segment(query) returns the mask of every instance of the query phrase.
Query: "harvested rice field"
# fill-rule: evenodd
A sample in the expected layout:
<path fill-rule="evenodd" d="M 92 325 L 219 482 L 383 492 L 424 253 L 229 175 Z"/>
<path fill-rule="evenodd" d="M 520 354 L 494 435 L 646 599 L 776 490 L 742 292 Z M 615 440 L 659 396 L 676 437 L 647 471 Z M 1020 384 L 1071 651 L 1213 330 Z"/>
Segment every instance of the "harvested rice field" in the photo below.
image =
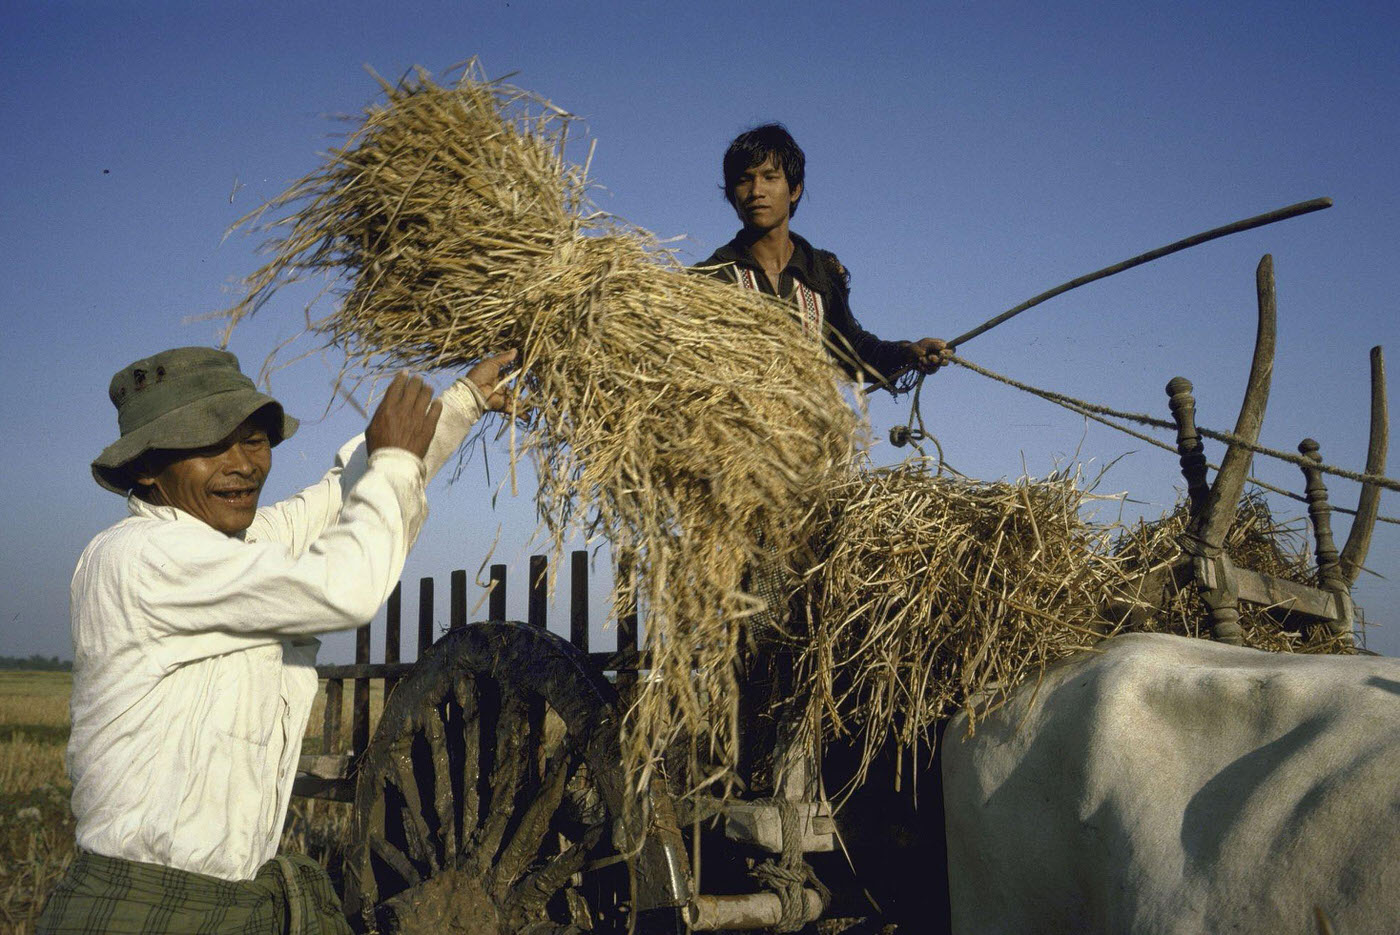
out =
<path fill-rule="evenodd" d="M 0 670 L 0 935 L 29 935 L 48 893 L 66 869 L 74 854 L 74 826 L 69 804 L 71 789 L 65 770 L 65 751 L 69 730 L 68 700 L 71 687 L 70 673 Z M 335 875 L 348 830 L 350 809 L 347 804 L 294 797 L 281 844 L 282 852 L 305 854 L 324 863 Z M 312 715 L 306 750 L 319 749 L 323 701 L 319 698 Z M 375 684 L 371 694 L 371 714 L 375 719 L 382 708 L 382 685 Z M 351 703 L 347 693 L 343 722 L 348 742 Z"/>

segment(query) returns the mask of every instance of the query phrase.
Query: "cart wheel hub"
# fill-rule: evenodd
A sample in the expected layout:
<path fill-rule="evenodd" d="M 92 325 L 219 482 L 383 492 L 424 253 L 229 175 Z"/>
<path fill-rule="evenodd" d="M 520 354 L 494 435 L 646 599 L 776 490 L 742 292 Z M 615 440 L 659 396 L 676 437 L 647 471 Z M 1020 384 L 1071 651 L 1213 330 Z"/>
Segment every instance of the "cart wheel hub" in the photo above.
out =
<path fill-rule="evenodd" d="M 395 931 L 403 933 L 422 933 L 426 935 L 446 935 L 450 933 L 470 933 L 476 935 L 505 931 L 498 908 L 487 891 L 479 874 L 462 868 L 443 871 L 391 900 L 395 923 Z"/>

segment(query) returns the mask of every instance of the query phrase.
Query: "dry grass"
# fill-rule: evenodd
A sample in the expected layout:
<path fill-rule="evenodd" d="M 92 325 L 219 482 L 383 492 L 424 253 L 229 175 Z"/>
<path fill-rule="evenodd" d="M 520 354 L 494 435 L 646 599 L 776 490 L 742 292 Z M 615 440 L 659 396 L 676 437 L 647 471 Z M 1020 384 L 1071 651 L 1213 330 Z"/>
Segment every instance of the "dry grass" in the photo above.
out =
<path fill-rule="evenodd" d="M 74 825 L 69 806 L 71 787 L 67 778 L 64 754 L 69 730 L 68 700 L 72 677 L 67 673 L 0 671 L 0 935 L 29 935 L 51 888 L 64 873 L 74 854 Z M 340 857 L 348 840 L 350 809 L 349 804 L 294 798 L 280 846 L 281 852 L 307 854 L 338 874 Z M 319 730 L 325 694 L 321 693 L 312 714 L 305 750 L 319 750 Z M 382 709 L 382 683 L 374 682 L 371 691 L 372 717 Z M 350 726 L 349 694 L 347 690 L 343 718 L 346 743 Z"/>
<path fill-rule="evenodd" d="M 710 758 L 728 769 L 736 760 L 734 663 L 744 620 L 765 606 L 744 588 L 745 571 L 764 560 L 792 564 L 810 538 L 818 495 L 846 471 L 859 423 L 843 396 L 844 381 L 821 346 L 805 337 L 786 304 L 685 270 L 651 235 L 596 212 L 588 203 L 586 169 L 566 159 L 569 115 L 528 93 L 487 81 L 471 66 L 458 84 L 442 88 L 421 72 L 392 87 L 321 168 L 245 221 L 273 231 L 270 262 L 248 278 L 248 296 L 229 312 L 233 324 L 258 309 L 286 282 L 325 274 L 341 292 L 331 312 L 308 327 L 316 337 L 346 352 L 348 380 L 403 367 L 458 371 L 493 351 L 519 348 L 522 368 L 511 392 L 527 401 L 532 415 L 511 437 L 512 456 L 532 456 L 540 482 L 538 507 L 557 544 L 574 531 L 604 538 L 642 574 L 615 576 L 614 607 L 644 607 L 653 671 L 626 717 L 624 745 L 632 773 L 642 779 L 681 733 L 712 725 Z"/>
<path fill-rule="evenodd" d="M 1146 569 L 1177 557 L 1186 510 L 1127 529 L 1086 521 L 1086 500 L 1093 497 L 1075 474 L 1058 473 L 1044 479 L 988 483 L 934 476 L 921 460 L 910 460 L 892 468 L 857 472 L 829 498 L 818 552 L 822 560 L 807 570 L 799 596 L 805 611 L 794 630 L 780 635 L 798 657 L 799 684 L 811 692 L 804 721 L 809 736 L 859 739 L 864 755 L 857 781 L 881 746 L 891 742 L 908 751 L 931 744 L 934 723 L 966 705 L 970 723 L 1047 664 L 1125 628 L 1208 637 L 1205 609 L 1193 587 L 1179 592 L 1158 614 L 1124 623 L 1122 609 L 1134 593 L 1133 580 Z M 1299 528 L 1275 522 L 1262 496 L 1250 493 L 1241 500 L 1224 548 L 1237 565 L 1308 585 L 1315 579 Z M 1246 646 L 1272 651 L 1347 652 L 1350 648 L 1318 627 L 1306 635 L 1286 630 L 1262 608 L 1241 604 Z"/>
<path fill-rule="evenodd" d="M 66 868 L 73 854 L 73 824 L 68 805 L 71 790 L 66 777 L 64 755 L 69 722 L 67 705 L 71 679 L 68 673 L 0 671 L 0 932 L 27 933 L 50 888 Z"/>
<path fill-rule="evenodd" d="M 1308 549 L 1304 519 L 1281 524 L 1272 515 L 1262 493 L 1250 490 L 1241 499 L 1235 520 L 1226 535 L 1225 551 L 1237 565 L 1286 580 L 1317 586 L 1317 578 Z M 1284 629 L 1260 606 L 1241 602 L 1239 619 L 1245 646 L 1272 652 L 1343 653 L 1353 651 L 1349 645 L 1319 626 L 1306 632 Z M 1120 534 L 1113 551 L 1133 567 L 1150 567 L 1170 560 L 1180 553 L 1177 540 L 1183 534 L 1188 520 L 1187 503 L 1182 503 L 1171 513 L 1153 522 L 1142 521 Z M 1161 612 L 1146 622 L 1145 630 L 1197 637 L 1210 635 L 1209 617 L 1198 592 L 1193 588 L 1176 591 Z"/>
<path fill-rule="evenodd" d="M 820 724 L 827 738 L 859 736 L 866 764 L 887 741 L 908 749 L 931 738 L 934 724 L 971 700 L 974 716 L 1049 661 L 1087 647 L 1112 631 L 1100 611 L 1128 575 L 1120 562 L 1107 558 L 1110 530 L 1086 523 L 1081 513 L 1087 495 L 1077 475 L 1062 472 L 1040 480 L 984 483 L 935 476 L 923 460 L 910 460 L 891 468 L 855 472 L 830 498 L 822 536 L 821 561 L 806 572 L 799 629 L 785 636 L 797 654 L 799 683 L 811 690 L 806 722 L 811 732 Z"/>

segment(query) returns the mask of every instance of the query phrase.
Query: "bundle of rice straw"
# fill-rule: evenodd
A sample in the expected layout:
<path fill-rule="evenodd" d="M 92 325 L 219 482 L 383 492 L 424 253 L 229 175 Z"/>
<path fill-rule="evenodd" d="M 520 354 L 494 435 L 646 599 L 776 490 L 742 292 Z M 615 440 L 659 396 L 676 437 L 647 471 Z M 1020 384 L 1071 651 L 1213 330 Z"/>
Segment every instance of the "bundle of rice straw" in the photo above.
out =
<path fill-rule="evenodd" d="M 966 706 L 970 726 L 1048 664 L 1129 628 L 1210 638 L 1209 618 L 1195 588 L 1185 588 L 1155 615 L 1128 624 L 1116 602 L 1133 600 L 1135 579 L 1149 568 L 1181 556 L 1177 540 L 1187 520 L 1184 505 L 1159 520 L 1128 528 L 1086 520 L 1084 506 L 1094 495 L 1078 473 L 1060 472 L 1040 480 L 988 483 L 936 476 L 922 460 L 914 459 L 888 469 L 856 471 L 829 498 L 819 547 L 820 562 L 808 570 L 802 594 L 807 613 L 785 636 L 796 655 L 800 686 L 811 691 L 801 725 L 810 737 L 856 741 L 862 751 L 853 784 L 859 783 L 883 745 L 894 742 L 900 750 L 930 749 L 936 722 Z M 1238 565 L 1310 585 L 1315 578 L 1296 528 L 1274 521 L 1261 494 L 1245 495 L 1224 547 Z M 1261 608 L 1241 603 L 1241 621 L 1247 646 L 1272 651 L 1349 652 L 1348 645 L 1317 626 L 1307 635 L 1286 630 Z"/>
<path fill-rule="evenodd" d="M 308 328 L 346 353 L 348 373 L 361 376 L 404 367 L 459 371 L 490 353 L 517 347 L 522 367 L 511 392 L 529 402 L 529 424 L 511 450 L 533 456 L 539 480 L 538 504 L 557 545 L 577 529 L 608 537 L 614 558 L 627 555 L 641 572 L 634 585 L 617 575 L 614 607 L 643 606 L 654 678 L 644 679 L 624 727 L 624 753 L 633 776 L 642 780 L 678 733 L 711 739 L 710 761 L 735 764 L 735 659 L 743 620 L 764 606 L 743 588 L 745 571 L 759 561 L 788 562 L 810 537 L 816 498 L 848 469 L 859 422 L 843 396 L 844 380 L 820 347 L 803 335 L 786 304 L 686 271 L 652 236 L 594 211 L 587 197 L 586 170 L 565 159 L 569 115 L 526 92 L 484 79 L 473 63 L 453 87 L 440 86 L 420 70 L 384 91 L 385 97 L 320 168 L 244 221 L 274 231 L 271 260 L 247 280 L 247 296 L 229 312 L 231 326 L 263 305 L 281 285 L 316 273 L 345 286 L 335 310 Z"/>
<path fill-rule="evenodd" d="M 1041 480 L 984 483 L 935 475 L 923 459 L 912 459 L 893 467 L 855 472 L 830 498 L 822 536 L 822 560 L 808 571 L 805 584 L 806 626 L 789 635 L 796 653 L 800 684 L 811 689 L 806 722 L 830 738 L 858 736 L 863 747 L 861 777 L 882 744 L 892 741 L 907 749 L 931 738 L 935 723 L 966 704 L 974 718 L 1051 660 L 1088 647 L 1112 631 L 1101 611 L 1129 574 L 1118 561 L 1106 557 L 1110 530 L 1086 523 L 1080 512 L 1088 494 L 1077 473 L 1057 473 Z"/>
<path fill-rule="evenodd" d="M 1251 489 L 1242 496 L 1234 521 L 1226 536 L 1223 549 L 1235 564 L 1278 578 L 1312 586 L 1319 584 L 1312 564 L 1301 522 L 1279 523 L 1273 516 L 1262 493 Z M 1271 652 L 1354 653 L 1349 640 L 1331 635 L 1324 627 L 1313 627 L 1303 631 L 1285 629 L 1264 607 L 1241 602 L 1239 620 L 1245 646 Z M 1132 568 L 1144 568 L 1170 561 L 1180 553 L 1177 543 L 1189 520 L 1188 503 L 1182 502 L 1172 512 L 1153 522 L 1142 521 L 1122 533 L 1114 547 L 1115 554 Z M 1196 589 L 1189 587 L 1175 592 L 1161 613 L 1146 621 L 1143 630 L 1209 638 L 1211 626 L 1208 613 Z"/>

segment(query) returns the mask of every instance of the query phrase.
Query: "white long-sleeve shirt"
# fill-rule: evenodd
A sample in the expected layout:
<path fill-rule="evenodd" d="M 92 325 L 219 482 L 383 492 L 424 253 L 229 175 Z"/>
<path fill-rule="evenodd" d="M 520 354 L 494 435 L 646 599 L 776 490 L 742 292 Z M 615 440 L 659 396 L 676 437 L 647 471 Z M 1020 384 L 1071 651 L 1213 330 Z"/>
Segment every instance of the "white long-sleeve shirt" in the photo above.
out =
<path fill-rule="evenodd" d="M 71 584 L 72 635 L 75 653 L 68 762 L 78 847 L 103 855 L 168 866 L 231 880 L 251 880 L 261 864 L 275 856 L 309 714 L 317 690 L 315 634 L 357 627 L 369 621 L 391 592 L 426 516 L 425 483 L 455 451 L 484 408 L 479 391 L 464 379 L 442 394 L 443 413 L 425 459 L 392 447 L 366 457 L 362 435 L 344 445 L 324 479 L 287 500 L 260 509 L 243 538 L 226 536 L 185 511 L 129 497 L 130 516 L 100 534 L 84 549 Z"/>

